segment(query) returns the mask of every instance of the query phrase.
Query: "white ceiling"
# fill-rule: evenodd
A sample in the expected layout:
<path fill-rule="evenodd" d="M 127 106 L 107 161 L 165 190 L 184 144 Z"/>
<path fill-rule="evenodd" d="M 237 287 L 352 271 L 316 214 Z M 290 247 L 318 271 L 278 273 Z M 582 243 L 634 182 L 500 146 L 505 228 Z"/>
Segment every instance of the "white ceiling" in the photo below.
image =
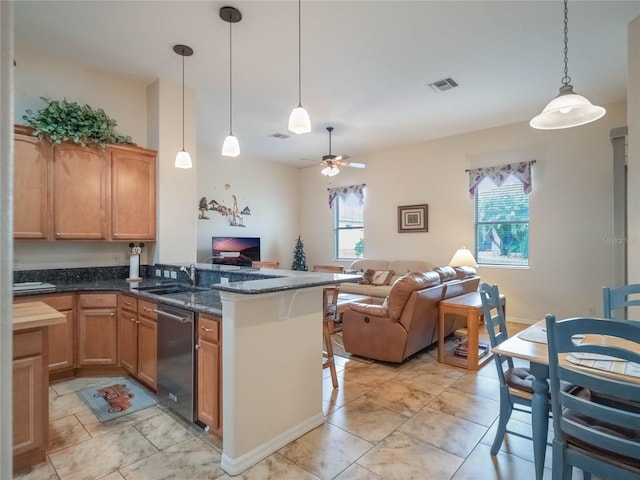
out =
<path fill-rule="evenodd" d="M 228 4 L 237 7 L 244 18 L 233 26 L 233 130 L 240 142 L 242 155 L 310 167 L 328 152 L 327 125 L 334 125 L 333 154 L 350 153 L 354 162 L 365 153 L 504 124 L 527 120 L 537 114 L 557 93 L 563 73 L 563 5 L 561 1 L 356 1 L 302 0 L 302 102 L 311 115 L 312 133 L 297 136 L 287 131 L 288 114 L 297 104 L 298 86 L 297 2 L 292 0 L 172 1 L 55 1 L 18 0 L 14 7 L 16 51 L 23 48 L 55 56 L 84 66 L 125 75 L 143 81 L 165 78 L 180 84 L 182 59 L 171 50 L 178 42 L 192 47 L 196 53 L 185 60 L 185 83 L 198 94 L 198 145 L 218 151 L 228 131 L 229 25 L 218 17 L 219 8 Z M 627 57 L 627 24 L 640 14 L 640 1 L 576 1 L 569 1 L 569 70 L 575 90 L 596 104 L 604 105 L 626 99 Z M 441 94 L 426 85 L 450 75 L 460 87 Z M 292 135 L 284 141 L 269 136 L 276 132 Z"/>

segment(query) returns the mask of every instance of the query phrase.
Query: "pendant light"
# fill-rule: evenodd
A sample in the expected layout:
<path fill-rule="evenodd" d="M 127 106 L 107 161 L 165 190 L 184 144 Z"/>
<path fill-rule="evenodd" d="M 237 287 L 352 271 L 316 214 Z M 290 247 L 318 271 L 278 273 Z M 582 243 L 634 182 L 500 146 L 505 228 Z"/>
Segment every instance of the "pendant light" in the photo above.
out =
<path fill-rule="evenodd" d="M 189 153 L 185 151 L 184 144 L 184 123 L 185 125 L 184 116 L 184 57 L 193 55 L 193 49 L 185 45 L 174 45 L 173 49 L 176 54 L 182 56 L 182 150 L 177 155 L 175 161 L 175 167 L 178 168 L 187 169 L 192 168 L 192 161 Z"/>
<path fill-rule="evenodd" d="M 301 0 L 298 0 L 298 60 L 298 64 L 299 76 L 298 81 L 299 85 L 299 99 L 298 106 L 294 108 L 289 118 L 288 129 L 297 134 L 307 133 L 311 131 L 310 117 L 306 109 L 301 105 L 301 12 Z"/>
<path fill-rule="evenodd" d="M 586 98 L 573 92 L 573 86 L 570 84 L 571 78 L 568 74 L 568 11 L 567 0 L 564 0 L 564 76 L 561 81 L 562 85 L 559 90 L 559 94 L 550 102 L 547 105 L 542 112 L 530 121 L 530 126 L 537 129 L 548 130 L 569 128 L 586 124 L 595 121 L 605 115 L 606 111 L 603 107 L 594 105 Z"/>
<path fill-rule="evenodd" d="M 237 139 L 232 132 L 232 49 L 232 37 L 231 32 L 232 24 L 239 22 L 242 18 L 241 12 L 234 7 L 226 6 L 219 9 L 220 18 L 229 23 L 229 35 L 230 39 L 229 48 L 229 127 L 230 129 L 229 134 L 225 139 L 222 148 L 222 156 L 237 157 L 240 153 L 240 147 Z"/>

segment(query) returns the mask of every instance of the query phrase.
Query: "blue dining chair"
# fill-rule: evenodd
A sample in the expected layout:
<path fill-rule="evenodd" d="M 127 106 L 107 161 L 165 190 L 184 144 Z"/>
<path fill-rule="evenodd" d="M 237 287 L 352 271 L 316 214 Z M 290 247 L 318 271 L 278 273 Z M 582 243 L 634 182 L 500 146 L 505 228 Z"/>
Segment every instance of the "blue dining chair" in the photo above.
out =
<path fill-rule="evenodd" d="M 546 323 L 549 351 L 549 372 L 554 431 L 552 473 L 553 480 L 571 479 L 573 466 L 608 479 L 623 480 L 640 479 L 640 407 L 640 379 L 628 382 L 619 376 L 615 378 L 606 372 L 582 366 L 578 368 L 564 359 L 564 354 L 601 354 L 640 364 L 640 321 L 588 318 L 574 318 L 557 321 L 553 315 L 546 315 Z M 561 391 L 560 381 L 567 381 L 582 388 L 582 394 L 574 395 Z M 603 345 L 601 341 L 604 336 L 627 340 L 628 344 Z M 602 402 L 595 399 L 591 392 L 601 393 L 607 398 L 617 400 L 613 402 Z M 594 336 L 581 341 L 579 336 Z"/>
<path fill-rule="evenodd" d="M 506 433 L 530 439 L 532 438 L 515 431 L 508 430 L 507 425 L 513 410 L 531 413 L 531 401 L 533 393 L 533 377 L 528 368 L 515 368 L 511 357 L 494 353 L 494 360 L 497 370 L 500 387 L 500 410 L 497 430 L 495 438 L 491 448 L 491 455 L 497 455 Z M 488 331 L 491 347 L 495 348 L 508 338 L 508 334 L 498 286 L 481 283 L 479 291 L 482 304 L 485 323 Z"/>
<path fill-rule="evenodd" d="M 614 318 L 614 310 L 625 309 L 631 306 L 640 306 L 640 284 L 632 284 L 616 287 L 603 287 L 603 317 L 609 319 Z M 626 318 L 625 312 L 623 311 L 615 315 L 616 318 Z"/>

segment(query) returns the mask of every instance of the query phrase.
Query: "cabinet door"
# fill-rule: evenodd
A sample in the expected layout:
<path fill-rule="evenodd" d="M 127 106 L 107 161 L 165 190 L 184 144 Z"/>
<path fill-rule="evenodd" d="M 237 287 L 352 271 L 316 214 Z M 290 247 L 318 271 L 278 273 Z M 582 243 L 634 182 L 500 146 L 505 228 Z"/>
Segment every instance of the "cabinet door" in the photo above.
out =
<path fill-rule="evenodd" d="M 157 324 L 155 320 L 143 316 L 139 316 L 138 331 L 138 378 L 143 382 L 154 389 L 157 389 Z"/>
<path fill-rule="evenodd" d="M 56 325 L 48 326 L 48 332 L 49 372 L 75 368 L 75 340 L 74 330 L 75 324 L 74 319 L 75 317 L 73 303 L 74 295 L 61 295 L 59 296 L 43 297 L 37 298 L 65 315 L 66 319 L 65 323 Z"/>
<path fill-rule="evenodd" d="M 200 339 L 198 343 L 197 358 L 198 379 L 197 392 L 197 403 L 198 419 L 210 427 L 211 431 L 219 434 L 220 425 L 220 347 L 215 343 Z"/>
<path fill-rule="evenodd" d="M 126 310 L 118 310 L 118 333 L 120 353 L 120 364 L 130 373 L 135 376 L 138 374 L 137 368 L 138 358 L 137 352 L 138 334 L 138 320 L 136 314 Z"/>
<path fill-rule="evenodd" d="M 111 206 L 111 218 L 112 240 L 154 240 L 156 236 L 156 152 L 148 150 L 119 147 L 109 147 L 112 171 L 111 188 L 112 201 Z"/>
<path fill-rule="evenodd" d="M 107 193 L 109 173 L 108 164 L 108 159 L 101 150 L 94 148 L 85 148 L 74 145 L 63 144 L 54 146 L 53 163 L 54 219 L 54 233 L 56 239 L 107 239 L 106 226 L 108 216 Z"/>
<path fill-rule="evenodd" d="M 38 355 L 19 359 L 13 361 L 13 454 L 16 456 L 42 447 L 44 442 L 44 397 L 43 390 L 44 386 L 43 359 L 42 355 Z"/>
<path fill-rule="evenodd" d="M 14 140 L 14 238 L 37 238 L 44 239 L 50 236 L 49 207 L 48 165 L 51 149 L 49 145 L 28 134 L 15 134 Z"/>
<path fill-rule="evenodd" d="M 81 308 L 78 313 L 78 362 L 80 366 L 105 365 L 116 365 L 118 360 L 117 355 L 117 327 L 116 308 L 99 308 L 95 309 Z"/>

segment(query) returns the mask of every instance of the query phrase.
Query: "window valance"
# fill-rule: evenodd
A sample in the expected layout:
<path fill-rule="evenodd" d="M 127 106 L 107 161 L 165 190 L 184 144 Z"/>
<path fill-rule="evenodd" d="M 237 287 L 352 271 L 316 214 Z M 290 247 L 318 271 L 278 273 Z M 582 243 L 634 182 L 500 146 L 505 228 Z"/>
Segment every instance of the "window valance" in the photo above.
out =
<path fill-rule="evenodd" d="M 329 193 L 328 204 L 329 202 L 329 208 L 332 208 L 335 198 L 340 197 L 344 201 L 349 195 L 354 194 L 358 199 L 361 206 L 364 202 L 364 188 L 367 184 L 361 184 L 359 185 L 355 185 L 339 187 L 327 189 Z"/>
<path fill-rule="evenodd" d="M 517 178 L 522 183 L 524 192 L 528 194 L 532 190 L 531 177 L 531 165 L 537 162 L 533 159 L 532 161 L 522 162 L 514 164 L 509 164 L 498 166 L 480 168 L 467 170 L 469 174 L 469 194 L 473 198 L 480 183 L 486 178 L 490 178 L 496 186 L 500 187 L 505 180 L 511 175 Z"/>

